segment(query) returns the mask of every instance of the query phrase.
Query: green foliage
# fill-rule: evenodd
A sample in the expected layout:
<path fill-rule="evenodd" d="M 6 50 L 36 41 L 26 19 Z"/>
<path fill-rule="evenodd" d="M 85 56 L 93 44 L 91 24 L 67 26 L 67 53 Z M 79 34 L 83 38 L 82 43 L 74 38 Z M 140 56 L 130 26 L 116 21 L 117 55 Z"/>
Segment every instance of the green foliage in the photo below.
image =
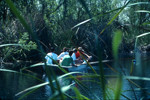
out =
<path fill-rule="evenodd" d="M 32 50 L 32 49 L 37 49 L 37 46 L 35 42 L 29 41 L 29 36 L 28 33 L 26 32 L 22 34 L 21 38 L 19 39 L 18 44 L 22 45 L 23 49 L 27 50 L 28 51 Z M 29 42 L 28 41 L 29 41 Z"/>
<path fill-rule="evenodd" d="M 122 32 L 119 30 L 115 32 L 114 35 L 112 44 L 113 52 L 115 58 L 117 61 L 118 55 L 119 46 L 122 41 Z"/>
<path fill-rule="evenodd" d="M 3 51 L 5 55 L 3 55 L 3 56 L 6 62 L 7 60 L 10 61 L 14 61 L 19 60 L 23 59 L 22 60 L 27 58 L 27 54 L 26 53 L 31 51 L 32 50 L 37 49 L 37 46 L 35 42 L 29 40 L 29 36 L 27 32 L 26 32 L 23 34 L 22 35 L 18 41 L 18 43 L 16 44 L 4 44 L 0 46 L 0 47 L 4 47 L 2 49 L 2 53 Z"/>
<path fill-rule="evenodd" d="M 69 47 L 73 46 L 72 39 L 73 35 L 74 35 L 72 31 L 70 30 L 65 30 L 64 32 L 56 33 L 52 34 L 53 40 L 56 45 L 60 48 L 62 49 L 64 47 Z"/>
<path fill-rule="evenodd" d="M 21 15 L 17 8 L 16 8 L 11 0 L 5 0 L 8 5 L 14 14 L 20 21 L 24 26 L 31 35 L 32 33 L 32 31 L 29 26 Z"/>
<path fill-rule="evenodd" d="M 115 20 L 124 9 L 129 3 L 131 1 L 127 1 L 129 2 L 123 6 L 118 13 L 116 13 L 113 17 L 107 24 L 104 29 L 99 33 L 102 34 L 109 25 Z"/>

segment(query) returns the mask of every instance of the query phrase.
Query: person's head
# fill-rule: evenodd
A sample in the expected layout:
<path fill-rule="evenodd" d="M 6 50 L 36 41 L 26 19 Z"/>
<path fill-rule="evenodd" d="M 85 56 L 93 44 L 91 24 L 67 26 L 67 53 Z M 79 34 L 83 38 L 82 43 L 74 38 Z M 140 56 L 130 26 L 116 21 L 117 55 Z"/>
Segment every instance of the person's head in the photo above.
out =
<path fill-rule="evenodd" d="M 75 48 L 74 47 L 73 52 L 77 52 L 77 49 Z"/>
<path fill-rule="evenodd" d="M 81 48 L 83 47 L 78 47 L 79 52 L 80 51 L 85 51 Z"/>
<path fill-rule="evenodd" d="M 66 52 L 68 50 L 65 46 L 63 49 L 63 52 Z"/>
<path fill-rule="evenodd" d="M 69 56 L 71 56 L 73 52 L 71 49 L 69 52 Z"/>

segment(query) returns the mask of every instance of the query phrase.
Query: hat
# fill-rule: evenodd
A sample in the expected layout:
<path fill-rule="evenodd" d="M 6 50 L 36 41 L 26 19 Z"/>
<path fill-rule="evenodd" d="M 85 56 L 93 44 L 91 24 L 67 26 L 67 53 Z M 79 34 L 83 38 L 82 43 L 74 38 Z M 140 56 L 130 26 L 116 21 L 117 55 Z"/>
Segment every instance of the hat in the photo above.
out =
<path fill-rule="evenodd" d="M 81 48 L 83 47 L 78 47 L 78 50 L 83 51 L 85 51 Z"/>

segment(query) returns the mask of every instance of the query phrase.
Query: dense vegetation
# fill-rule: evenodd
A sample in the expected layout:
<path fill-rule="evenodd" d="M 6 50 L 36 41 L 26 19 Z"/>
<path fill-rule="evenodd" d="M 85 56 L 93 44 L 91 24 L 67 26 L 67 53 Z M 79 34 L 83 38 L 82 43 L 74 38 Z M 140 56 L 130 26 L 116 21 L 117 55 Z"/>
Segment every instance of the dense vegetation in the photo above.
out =
<path fill-rule="evenodd" d="M 13 2 L 18 10 L 19 10 L 20 14 L 25 20 L 28 25 L 39 40 L 39 44 L 40 44 L 46 53 L 49 49 L 52 46 L 56 47 L 56 52 L 59 53 L 61 49 L 65 46 L 70 48 L 75 47 L 81 46 L 87 51 L 95 55 L 96 48 L 94 44 L 97 42 L 100 44 L 102 50 L 110 57 L 112 53 L 111 51 L 112 39 L 113 33 L 117 30 L 121 30 L 123 33 L 123 41 L 120 47 L 120 52 L 124 53 L 133 50 L 135 40 L 135 36 L 143 33 L 149 31 L 148 27 L 149 19 L 149 13 L 139 13 L 135 11 L 142 10 L 148 10 L 149 8 L 147 3 L 141 3 L 148 0 L 132 0 L 125 8 L 121 8 L 129 1 L 127 0 L 122 1 L 118 0 L 86 0 L 52 0 L 54 1 L 46 0 L 20 0 Z M 35 57 L 39 57 L 36 60 L 41 60 L 38 52 L 34 52 L 34 50 L 30 50 L 40 46 L 37 46 L 36 42 L 28 31 L 21 23 L 11 10 L 4 0 L 0 1 L 0 38 L 1 44 L 22 44 L 26 45 L 26 50 L 19 47 L 14 46 L 10 47 L 5 47 L 1 48 L 0 52 L 2 60 L 5 62 L 28 59 L 29 60 L 35 60 Z M 147 45 L 149 38 L 140 40 L 142 44 Z M 81 23 L 81 22 L 86 21 L 88 22 Z M 73 26 L 78 25 L 77 28 Z M 32 45 L 33 44 L 36 46 L 32 47 Z M 132 4 L 136 2 L 138 4 Z M 113 19 L 115 15 L 117 17 Z M 118 12 L 121 11 L 121 13 Z"/>

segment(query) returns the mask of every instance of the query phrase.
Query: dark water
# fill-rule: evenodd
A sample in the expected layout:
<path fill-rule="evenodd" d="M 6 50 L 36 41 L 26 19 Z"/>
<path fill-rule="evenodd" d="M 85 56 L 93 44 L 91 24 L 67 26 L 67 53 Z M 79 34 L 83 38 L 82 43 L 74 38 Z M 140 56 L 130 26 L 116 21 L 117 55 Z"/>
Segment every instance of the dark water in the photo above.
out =
<path fill-rule="evenodd" d="M 6 100 L 10 99 L 11 100 L 15 100 L 19 98 L 25 94 L 25 93 L 16 96 L 16 94 L 28 88 L 36 85 L 42 83 L 42 82 L 38 80 L 28 76 L 21 74 L 12 73 L 8 72 L 0 72 L 0 100 Z M 127 98 L 123 97 L 125 96 L 129 98 L 133 100 L 146 99 L 150 98 L 150 97 L 148 94 L 149 91 L 150 93 L 150 81 L 140 80 L 132 80 L 132 82 L 129 81 L 125 79 L 123 79 L 122 93 L 124 96 L 121 96 L 121 99 L 126 100 Z M 79 80 L 83 81 L 83 82 L 89 89 L 85 91 L 85 90 L 80 87 L 79 85 L 75 84 L 74 86 L 78 88 L 82 94 L 87 96 L 88 97 L 93 100 L 101 100 L 102 95 L 102 91 L 101 87 L 98 83 L 91 81 L 90 83 L 89 81 L 87 82 L 86 80 L 90 80 L 90 78 L 82 78 L 78 77 Z M 47 100 L 51 95 L 51 90 L 49 86 L 47 85 L 38 89 L 32 93 L 27 96 L 22 99 L 24 100 Z M 150 78 L 150 62 L 148 58 L 143 58 L 141 62 L 141 67 L 139 72 L 138 68 L 139 66 L 138 65 L 133 67 L 133 71 L 131 75 L 134 76 L 138 76 Z M 119 64 L 117 64 L 116 70 L 122 74 L 122 75 L 129 76 L 130 74 L 132 63 L 132 59 L 131 59 L 125 58 L 127 59 L 120 59 Z M 108 95 L 109 99 L 113 99 L 114 95 L 113 90 L 109 88 L 111 88 L 115 89 L 117 78 L 113 77 L 108 77 L 110 78 L 106 78 L 106 86 L 110 87 L 106 90 L 106 93 L 110 95 Z M 115 67 L 113 63 L 105 63 L 104 65 L 103 63 L 104 70 L 104 74 L 107 75 L 118 75 L 117 73 L 113 71 L 113 67 L 114 69 Z M 32 75 L 35 76 L 44 81 L 48 81 L 47 77 L 43 75 L 39 74 L 35 75 L 36 74 Z M 62 86 L 66 85 L 64 84 L 69 84 L 70 82 L 65 79 L 61 79 L 59 80 Z M 89 67 L 85 72 L 90 74 L 93 73 L 91 69 Z M 100 71 L 98 66 L 93 66 L 96 70 L 98 74 Z M 70 91 L 72 90 L 68 91 L 69 95 L 74 95 L 72 91 Z M 92 80 L 98 81 L 98 79 L 96 78 L 92 78 Z"/>

